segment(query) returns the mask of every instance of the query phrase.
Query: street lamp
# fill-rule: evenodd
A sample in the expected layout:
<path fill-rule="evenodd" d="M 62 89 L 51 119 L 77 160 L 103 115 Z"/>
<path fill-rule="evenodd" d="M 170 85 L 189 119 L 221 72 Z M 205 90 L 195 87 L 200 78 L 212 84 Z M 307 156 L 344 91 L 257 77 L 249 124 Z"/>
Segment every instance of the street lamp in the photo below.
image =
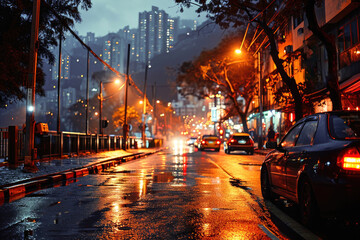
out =
<path fill-rule="evenodd" d="M 146 86 L 147 78 L 148 68 L 152 67 L 147 65 L 146 64 L 145 73 L 144 85 L 143 98 L 143 118 L 142 137 L 143 147 L 146 147 L 146 132 L 145 134 L 146 126 Z"/>
<path fill-rule="evenodd" d="M 111 83 L 111 81 L 109 81 L 103 82 L 101 79 L 99 89 L 99 99 L 100 103 L 99 112 L 99 132 L 102 136 L 103 134 L 103 127 L 102 116 L 103 100 L 103 96 L 102 91 L 104 82 L 105 83 Z M 120 82 L 119 78 L 118 80 L 117 78 L 114 82 L 115 84 L 119 84 Z"/>
<path fill-rule="evenodd" d="M 259 133 L 258 148 L 261 149 L 262 149 L 263 143 L 263 137 L 262 122 L 263 112 L 262 91 L 263 88 L 262 83 L 261 66 L 261 54 L 259 49 L 258 54 L 258 61 L 259 79 L 259 127 L 260 131 Z"/>

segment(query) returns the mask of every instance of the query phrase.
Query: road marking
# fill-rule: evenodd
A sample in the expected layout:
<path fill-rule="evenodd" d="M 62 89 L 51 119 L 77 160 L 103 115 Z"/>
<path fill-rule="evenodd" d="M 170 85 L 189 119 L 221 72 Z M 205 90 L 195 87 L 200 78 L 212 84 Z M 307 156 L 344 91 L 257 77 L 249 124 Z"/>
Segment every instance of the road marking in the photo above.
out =
<path fill-rule="evenodd" d="M 268 237 L 274 240 L 279 240 L 279 238 L 275 235 L 267 228 L 263 225 L 262 224 L 258 224 L 259 228 L 264 232 L 265 232 Z"/>
<path fill-rule="evenodd" d="M 267 200 L 263 200 L 267 203 L 265 204 L 269 211 L 273 214 L 283 223 L 289 228 L 291 229 L 304 239 L 321 239 L 321 238 L 313 233 L 289 216 L 283 212 L 278 208 L 271 202 Z"/>

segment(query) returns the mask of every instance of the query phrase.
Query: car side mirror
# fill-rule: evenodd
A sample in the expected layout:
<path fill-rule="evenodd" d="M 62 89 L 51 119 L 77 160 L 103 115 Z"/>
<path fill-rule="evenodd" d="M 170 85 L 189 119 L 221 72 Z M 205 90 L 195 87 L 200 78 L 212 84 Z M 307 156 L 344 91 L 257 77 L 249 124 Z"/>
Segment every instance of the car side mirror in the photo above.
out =
<path fill-rule="evenodd" d="M 280 152 L 285 152 L 285 150 L 281 144 L 282 143 L 279 144 L 274 148 Z"/>

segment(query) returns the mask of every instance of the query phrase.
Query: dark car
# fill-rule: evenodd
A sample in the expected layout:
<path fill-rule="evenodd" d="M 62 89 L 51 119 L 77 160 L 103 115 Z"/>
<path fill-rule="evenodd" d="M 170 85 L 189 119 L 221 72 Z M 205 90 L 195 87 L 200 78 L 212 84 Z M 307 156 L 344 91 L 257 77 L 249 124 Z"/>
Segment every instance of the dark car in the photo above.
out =
<path fill-rule="evenodd" d="M 224 150 L 226 154 L 230 154 L 232 151 L 236 151 L 236 150 L 240 151 L 244 151 L 252 155 L 254 152 L 254 142 L 250 135 L 247 133 L 235 133 L 230 136 L 230 137 L 224 144 Z"/>
<path fill-rule="evenodd" d="M 217 136 L 213 135 L 203 135 L 198 143 L 198 149 L 201 151 L 207 149 L 215 149 L 215 151 L 219 152 L 221 143 L 220 139 Z"/>
<path fill-rule="evenodd" d="M 359 213 L 360 205 L 360 111 L 335 111 L 334 112 L 320 113 L 308 116 L 297 122 L 288 132 L 281 141 L 279 145 L 267 155 L 261 169 L 261 188 L 264 199 L 271 199 L 281 196 L 298 204 L 302 221 L 306 225 L 310 225 L 320 216 L 337 216 L 341 214 Z"/>

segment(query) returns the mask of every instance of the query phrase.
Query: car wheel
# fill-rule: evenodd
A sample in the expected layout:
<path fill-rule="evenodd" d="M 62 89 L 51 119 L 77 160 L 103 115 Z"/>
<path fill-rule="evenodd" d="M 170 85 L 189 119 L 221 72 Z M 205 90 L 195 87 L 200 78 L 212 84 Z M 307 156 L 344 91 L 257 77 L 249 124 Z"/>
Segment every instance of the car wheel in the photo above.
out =
<path fill-rule="evenodd" d="M 314 226 L 314 225 L 317 221 L 318 214 L 317 213 L 317 207 L 312 188 L 310 184 L 307 180 L 304 180 L 300 186 L 299 205 L 300 215 L 302 223 L 306 226 Z"/>
<path fill-rule="evenodd" d="M 254 151 L 252 150 L 248 152 L 249 155 L 253 155 L 254 153 Z"/>
<path fill-rule="evenodd" d="M 274 194 L 271 190 L 271 189 L 268 172 L 266 169 L 266 166 L 262 166 L 261 173 L 261 189 L 262 195 L 265 200 L 271 200 L 271 201 L 275 199 L 275 195 Z"/>
<path fill-rule="evenodd" d="M 220 148 L 215 149 L 216 152 L 219 152 L 220 150 Z"/>

